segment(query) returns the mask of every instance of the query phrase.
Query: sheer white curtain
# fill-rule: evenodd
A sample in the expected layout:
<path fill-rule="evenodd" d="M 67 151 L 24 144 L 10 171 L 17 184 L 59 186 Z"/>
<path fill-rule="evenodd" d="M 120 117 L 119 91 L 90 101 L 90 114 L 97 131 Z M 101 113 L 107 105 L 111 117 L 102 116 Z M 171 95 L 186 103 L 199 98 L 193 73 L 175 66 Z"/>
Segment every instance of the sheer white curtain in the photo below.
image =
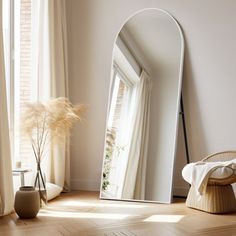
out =
<path fill-rule="evenodd" d="M 51 97 L 68 97 L 68 73 L 67 62 L 68 64 L 67 55 L 67 37 L 65 5 L 65 0 L 49 0 L 49 28 L 50 50 L 50 65 L 51 71 L 50 75 L 51 81 L 51 90 L 50 88 Z M 54 183 L 64 188 L 67 192 L 70 188 L 70 166 L 69 143 L 69 139 L 66 139 L 63 144 L 55 146 L 54 145 L 52 150 L 48 174 L 49 180 Z"/>
<path fill-rule="evenodd" d="M 122 198 L 129 199 L 145 199 L 145 190 L 146 170 L 146 166 L 148 151 L 149 126 L 150 112 L 151 83 L 151 80 L 146 72 L 143 70 L 140 77 L 140 81 L 137 87 L 137 91 L 135 105 L 135 109 L 133 119 L 133 125 L 132 130 L 130 136 L 130 142 L 128 156 L 128 161 L 124 181 L 123 185 Z"/>
<path fill-rule="evenodd" d="M 10 148 L 9 129 L 8 123 L 7 102 L 6 90 L 5 71 L 4 57 L 3 40 L 2 17 L 2 0 L 0 0 L 0 102 L 1 100 L 0 109 L 0 216 L 10 213 L 13 209 L 14 200 L 13 185 L 12 175 L 11 158 Z"/>
<path fill-rule="evenodd" d="M 37 91 L 34 92 L 37 94 L 37 100 L 44 101 L 54 97 L 68 97 L 68 82 L 67 59 L 66 19 L 65 10 L 65 0 L 33 0 L 33 11 L 32 16 L 35 23 L 35 31 L 32 35 L 33 47 L 33 57 L 35 61 L 33 63 L 33 73 L 35 80 Z M 51 151 L 45 159 L 46 163 L 45 165 L 47 181 L 55 184 L 69 191 L 70 186 L 70 168 L 69 145 L 69 140 L 66 139 L 61 145 L 52 145 Z"/>
<path fill-rule="evenodd" d="M 50 67 L 50 63 L 49 32 L 49 13 L 48 0 L 33 0 L 32 3 L 32 78 L 33 84 L 32 88 L 34 89 L 34 96 L 33 100 L 38 101 L 48 101 L 51 97 L 50 90 L 51 86 Z"/>

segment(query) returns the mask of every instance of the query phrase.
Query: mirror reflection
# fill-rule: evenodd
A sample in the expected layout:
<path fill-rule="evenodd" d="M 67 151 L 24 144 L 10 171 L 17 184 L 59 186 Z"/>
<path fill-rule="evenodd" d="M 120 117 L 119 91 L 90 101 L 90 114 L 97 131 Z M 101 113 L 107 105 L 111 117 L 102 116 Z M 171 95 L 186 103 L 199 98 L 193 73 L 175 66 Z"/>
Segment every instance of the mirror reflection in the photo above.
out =
<path fill-rule="evenodd" d="M 111 77 L 110 94 L 105 142 L 101 192 L 101 197 L 110 199 L 135 200 L 142 200 L 165 202 L 171 202 L 172 180 L 178 122 L 178 114 L 182 72 L 183 50 L 183 38 L 179 27 L 176 21 L 169 14 L 162 10 L 156 9 L 149 9 L 137 13 L 126 22 L 119 33 L 113 49 L 113 63 Z"/>

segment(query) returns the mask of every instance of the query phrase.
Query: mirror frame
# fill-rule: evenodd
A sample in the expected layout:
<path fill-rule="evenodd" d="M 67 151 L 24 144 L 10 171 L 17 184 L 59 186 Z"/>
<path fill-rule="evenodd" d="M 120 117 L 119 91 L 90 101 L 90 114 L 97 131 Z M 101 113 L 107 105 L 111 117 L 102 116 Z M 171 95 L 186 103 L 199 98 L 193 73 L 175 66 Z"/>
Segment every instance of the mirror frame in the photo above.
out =
<path fill-rule="evenodd" d="M 167 11 L 160 8 L 144 8 L 142 9 L 137 11 L 130 15 L 121 25 L 116 35 L 114 40 L 113 45 L 111 56 L 111 64 L 109 82 L 109 91 L 107 107 L 106 116 L 106 124 L 104 136 L 104 142 L 103 159 L 102 163 L 101 176 L 100 181 L 101 179 L 99 194 L 99 198 L 102 199 L 107 200 L 128 201 L 136 202 L 159 203 L 163 203 L 168 204 L 173 202 L 173 184 L 174 168 L 176 160 L 177 144 L 178 133 L 179 121 L 179 117 L 180 105 L 182 89 L 183 72 L 184 60 L 184 55 L 185 47 L 184 36 L 181 28 L 177 20 Z M 177 105 L 176 118 L 175 135 L 174 142 L 173 165 L 171 179 L 171 186 L 170 195 L 168 201 L 157 201 L 147 200 L 129 199 L 107 198 L 102 196 L 101 194 L 102 184 L 103 172 L 104 160 L 104 156 L 106 149 L 106 131 L 108 120 L 111 95 L 111 87 L 112 83 L 111 79 L 114 54 L 114 46 L 117 40 L 118 36 L 121 31 L 123 27 L 131 18 L 140 13 L 147 10 L 156 10 L 165 14 L 170 17 L 170 18 L 174 23 L 176 25 L 180 35 L 181 47 L 180 56 L 179 79 L 178 88 Z"/>

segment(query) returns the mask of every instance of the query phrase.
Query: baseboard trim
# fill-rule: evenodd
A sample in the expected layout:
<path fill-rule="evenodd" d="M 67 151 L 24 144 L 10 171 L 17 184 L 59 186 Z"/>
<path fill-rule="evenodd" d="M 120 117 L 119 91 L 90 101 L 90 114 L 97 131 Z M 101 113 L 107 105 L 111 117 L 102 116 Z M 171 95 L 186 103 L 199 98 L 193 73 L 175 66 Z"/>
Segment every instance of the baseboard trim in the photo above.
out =
<path fill-rule="evenodd" d="M 91 180 L 84 180 L 72 179 L 71 182 L 71 189 L 74 190 L 78 190 L 95 191 L 99 191 L 100 189 L 100 182 L 95 181 Z"/>
<path fill-rule="evenodd" d="M 84 180 L 72 179 L 71 182 L 71 189 L 74 190 L 78 190 L 95 191 L 100 191 L 100 182 L 91 180 Z M 188 187 L 177 186 L 173 188 L 173 195 L 176 196 L 187 197 L 189 189 L 189 187 Z M 236 197 L 236 189 L 234 192 L 234 193 Z"/>
<path fill-rule="evenodd" d="M 187 196 L 189 189 L 188 187 L 177 186 L 173 188 L 173 196 L 176 196 L 187 197 Z"/>

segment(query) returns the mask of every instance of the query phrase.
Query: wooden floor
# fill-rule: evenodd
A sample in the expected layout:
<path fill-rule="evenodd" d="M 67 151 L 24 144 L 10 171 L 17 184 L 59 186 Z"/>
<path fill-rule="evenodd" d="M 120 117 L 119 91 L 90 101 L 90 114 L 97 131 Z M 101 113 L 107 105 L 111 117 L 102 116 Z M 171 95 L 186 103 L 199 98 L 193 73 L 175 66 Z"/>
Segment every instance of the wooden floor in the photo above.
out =
<path fill-rule="evenodd" d="M 145 203 L 99 200 L 97 192 L 91 192 L 78 191 L 64 194 L 63 194 L 55 200 L 50 202 L 47 206 L 40 210 L 37 218 L 29 220 L 21 220 L 14 214 L 0 218 L 0 236 L 29 236 L 48 236 L 66 235 L 91 236 L 170 236 L 186 236 L 190 235 L 195 236 L 203 236 L 207 235 L 214 236 L 236 236 L 236 214 L 214 215 L 191 209 L 186 207 L 182 200 L 170 205 L 164 204 Z"/>

